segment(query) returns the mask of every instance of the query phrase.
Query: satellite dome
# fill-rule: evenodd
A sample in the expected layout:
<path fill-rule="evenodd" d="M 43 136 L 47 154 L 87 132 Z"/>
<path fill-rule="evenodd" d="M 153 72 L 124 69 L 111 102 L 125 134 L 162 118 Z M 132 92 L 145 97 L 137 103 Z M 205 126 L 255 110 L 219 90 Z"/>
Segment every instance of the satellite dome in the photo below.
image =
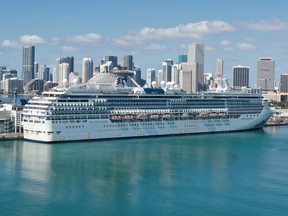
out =
<path fill-rule="evenodd" d="M 78 82 L 78 79 L 76 78 L 74 80 L 73 78 L 73 83 L 75 86 Z"/>
<path fill-rule="evenodd" d="M 67 84 L 68 82 L 68 80 L 67 79 L 63 79 L 62 83 L 63 81 L 63 84 Z"/>

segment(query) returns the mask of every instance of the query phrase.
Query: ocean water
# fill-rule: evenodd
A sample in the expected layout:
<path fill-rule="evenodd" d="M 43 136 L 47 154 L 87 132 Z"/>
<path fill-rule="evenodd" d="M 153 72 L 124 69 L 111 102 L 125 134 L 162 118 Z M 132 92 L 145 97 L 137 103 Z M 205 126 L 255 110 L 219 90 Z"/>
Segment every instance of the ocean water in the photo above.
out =
<path fill-rule="evenodd" d="M 24 141 L 0 141 L 0 215 L 26 216 L 59 215 L 150 215 L 267 215 L 288 215 L 288 125 L 279 127 L 267 127 L 262 130 L 245 132 L 152 138 L 85 142 L 75 142 L 51 144 L 43 144 Z"/>

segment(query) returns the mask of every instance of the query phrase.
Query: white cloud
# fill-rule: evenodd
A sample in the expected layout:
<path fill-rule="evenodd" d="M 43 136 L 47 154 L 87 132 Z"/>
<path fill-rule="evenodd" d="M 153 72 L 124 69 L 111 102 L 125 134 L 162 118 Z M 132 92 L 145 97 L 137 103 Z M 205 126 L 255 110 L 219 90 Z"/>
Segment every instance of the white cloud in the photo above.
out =
<path fill-rule="evenodd" d="M 4 40 L 1 45 L 5 47 L 16 48 L 20 48 L 21 46 L 21 44 L 18 44 L 20 43 L 14 40 Z"/>
<path fill-rule="evenodd" d="M 59 44 L 61 40 L 57 37 L 55 37 L 51 39 L 51 44 L 55 45 Z"/>
<path fill-rule="evenodd" d="M 162 50 L 166 49 L 166 47 L 159 44 L 151 43 L 153 44 L 150 44 L 143 49 L 150 50 Z"/>
<path fill-rule="evenodd" d="M 183 25 L 179 25 L 175 27 L 167 28 L 152 28 L 146 27 L 141 29 L 137 32 L 133 34 L 133 33 L 113 40 L 114 44 L 122 46 L 134 46 L 145 45 L 145 41 L 159 41 L 167 39 L 202 39 L 210 35 L 220 34 L 235 31 L 234 27 L 230 24 L 226 22 L 222 21 L 201 21 L 197 23 L 190 23 Z"/>
<path fill-rule="evenodd" d="M 240 23 L 242 25 L 250 29 L 258 31 L 280 31 L 288 29 L 288 23 L 286 22 L 281 21 L 279 18 L 275 18 L 271 20 L 249 21 L 244 21 Z"/>
<path fill-rule="evenodd" d="M 68 53 L 72 53 L 78 51 L 79 49 L 73 47 L 67 46 L 62 46 L 62 51 Z"/>
<path fill-rule="evenodd" d="M 88 33 L 90 34 L 79 35 L 72 37 L 72 41 L 80 43 L 91 43 L 98 42 L 102 39 L 101 35 L 94 33 Z"/>
<path fill-rule="evenodd" d="M 224 40 L 220 42 L 220 45 L 224 47 L 230 46 L 232 43 L 233 42 L 226 40 Z"/>
<path fill-rule="evenodd" d="M 257 41 L 256 38 L 252 37 L 246 37 L 244 40 L 247 42 L 253 42 Z"/>
<path fill-rule="evenodd" d="M 234 51 L 234 48 L 232 47 L 226 47 L 225 46 L 224 51 Z"/>
<path fill-rule="evenodd" d="M 33 44 L 31 45 L 40 44 L 45 44 L 47 43 L 44 39 L 39 36 L 35 35 L 24 35 L 20 37 L 19 40 L 10 40 L 8 39 L 3 41 L 1 45 L 5 47 L 14 48 L 20 48 L 25 45 L 28 44 Z"/>
<path fill-rule="evenodd" d="M 181 49 L 185 49 L 186 51 L 188 46 L 184 44 L 180 44 L 179 47 Z"/>
<path fill-rule="evenodd" d="M 23 44 L 45 44 L 47 43 L 44 39 L 37 35 L 24 35 L 20 37 L 19 41 Z"/>
<path fill-rule="evenodd" d="M 256 48 L 257 47 L 253 45 L 248 43 L 242 43 L 238 45 L 238 48 L 241 50 L 255 50 Z"/>
<path fill-rule="evenodd" d="M 213 47 L 211 46 L 205 46 L 205 51 L 214 51 L 217 50 Z"/>
<path fill-rule="evenodd" d="M 229 32 L 234 31 L 234 30 L 233 26 L 228 23 L 221 21 L 200 21 L 202 22 L 195 23 L 191 23 L 184 25 L 179 25 L 175 27 L 169 28 L 144 28 L 139 31 L 138 34 L 141 38 L 148 38 L 157 39 L 161 40 L 167 38 L 177 38 L 198 39 L 206 36 L 206 35 L 223 33 L 224 32 Z"/>

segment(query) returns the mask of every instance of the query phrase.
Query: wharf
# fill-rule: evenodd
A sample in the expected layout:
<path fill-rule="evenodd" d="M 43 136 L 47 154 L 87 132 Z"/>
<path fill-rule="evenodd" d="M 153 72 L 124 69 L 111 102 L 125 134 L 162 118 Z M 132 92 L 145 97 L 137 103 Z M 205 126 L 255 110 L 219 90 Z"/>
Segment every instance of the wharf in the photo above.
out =
<path fill-rule="evenodd" d="M 23 139 L 23 134 L 21 133 L 7 133 L 5 134 L 0 134 L 0 140 L 16 140 Z"/>

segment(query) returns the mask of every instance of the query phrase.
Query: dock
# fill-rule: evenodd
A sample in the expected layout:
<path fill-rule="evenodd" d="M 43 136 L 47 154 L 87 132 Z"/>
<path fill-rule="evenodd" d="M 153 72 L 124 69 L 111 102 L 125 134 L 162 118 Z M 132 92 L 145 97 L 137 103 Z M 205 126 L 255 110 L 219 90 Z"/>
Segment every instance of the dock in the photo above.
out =
<path fill-rule="evenodd" d="M 18 140 L 23 139 L 23 134 L 21 133 L 7 133 L 5 134 L 0 134 L 0 140 Z"/>

